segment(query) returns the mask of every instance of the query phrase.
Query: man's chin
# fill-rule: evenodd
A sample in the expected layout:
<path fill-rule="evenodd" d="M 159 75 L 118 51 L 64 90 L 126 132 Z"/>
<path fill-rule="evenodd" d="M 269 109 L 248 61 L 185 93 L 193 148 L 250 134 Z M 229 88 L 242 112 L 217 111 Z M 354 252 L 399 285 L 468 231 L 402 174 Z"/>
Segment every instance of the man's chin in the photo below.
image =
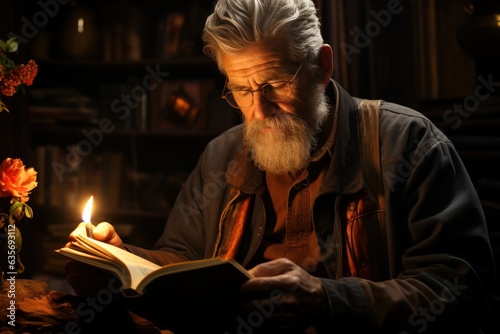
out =
<path fill-rule="evenodd" d="M 269 135 L 267 136 L 272 135 L 278 133 L 276 129 L 269 127 L 265 127 L 260 130 L 261 135 Z"/>
<path fill-rule="evenodd" d="M 284 145 L 278 140 L 269 140 L 266 135 L 257 147 L 254 147 L 254 151 L 253 158 L 256 164 L 263 170 L 276 174 L 284 174 L 290 172 L 295 172 L 303 169 L 307 164 L 309 160 L 306 154 L 289 145 Z"/>

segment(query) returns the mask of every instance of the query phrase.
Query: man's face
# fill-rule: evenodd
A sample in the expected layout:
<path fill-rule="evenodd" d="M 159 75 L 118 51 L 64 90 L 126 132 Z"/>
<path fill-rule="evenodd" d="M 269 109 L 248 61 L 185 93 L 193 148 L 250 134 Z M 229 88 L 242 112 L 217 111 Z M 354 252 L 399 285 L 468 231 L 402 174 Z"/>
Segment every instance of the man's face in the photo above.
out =
<path fill-rule="evenodd" d="M 252 153 L 252 157 L 257 165 L 265 171 L 277 174 L 281 174 L 290 172 L 295 173 L 307 166 L 312 151 L 316 144 L 315 136 L 319 130 L 320 122 L 326 118 L 328 111 L 323 85 L 309 79 L 303 67 L 291 85 L 292 93 L 290 97 L 282 101 L 271 101 L 265 98 L 260 91 L 253 92 L 253 104 L 241 109 L 244 117 L 244 141 Z M 277 81 L 285 81 L 290 82 L 301 64 L 292 62 L 286 57 L 284 45 L 275 44 L 271 46 L 254 46 L 243 52 L 236 55 L 223 55 L 221 60 L 228 79 L 226 90 L 256 90 L 261 88 L 264 84 Z"/>

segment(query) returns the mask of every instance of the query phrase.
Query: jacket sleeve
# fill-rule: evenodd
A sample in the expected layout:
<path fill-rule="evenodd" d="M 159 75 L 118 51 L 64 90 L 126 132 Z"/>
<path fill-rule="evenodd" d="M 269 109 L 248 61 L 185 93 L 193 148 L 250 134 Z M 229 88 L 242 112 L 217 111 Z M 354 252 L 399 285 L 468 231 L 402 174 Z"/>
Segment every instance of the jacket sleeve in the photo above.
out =
<path fill-rule="evenodd" d="M 225 177 L 228 164 L 233 154 L 233 150 L 240 138 L 238 129 L 229 130 L 210 142 L 201 155 L 195 167 L 184 184 L 178 195 L 170 213 L 163 232 L 156 243 L 153 251 L 127 245 L 131 251 L 161 265 L 167 263 L 207 258 L 211 257 L 219 234 L 220 215 L 226 203 L 227 198 L 228 184 Z"/>
<path fill-rule="evenodd" d="M 477 333 L 481 314 L 488 311 L 487 291 L 494 279 L 494 263 L 484 215 L 472 182 L 458 154 L 450 141 L 424 118 L 400 131 L 389 131 L 394 137 L 384 138 L 381 148 L 386 202 L 389 261 L 392 272 L 389 280 L 378 282 L 350 277 L 335 280 L 323 279 L 331 307 L 328 328 L 338 332 L 360 330 L 365 333 L 431 333 L 458 332 Z"/>

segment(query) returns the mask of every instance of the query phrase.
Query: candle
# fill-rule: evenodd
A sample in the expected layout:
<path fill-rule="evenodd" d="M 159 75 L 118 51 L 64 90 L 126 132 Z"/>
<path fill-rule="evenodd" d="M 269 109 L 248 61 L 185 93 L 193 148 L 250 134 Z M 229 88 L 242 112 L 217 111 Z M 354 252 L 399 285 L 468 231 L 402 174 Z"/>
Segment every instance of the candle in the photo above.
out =
<path fill-rule="evenodd" d="M 86 232 L 87 236 L 92 238 L 93 236 L 93 228 L 91 220 L 91 214 L 93 202 L 93 196 L 91 196 L 88 201 L 83 211 L 82 216 L 82 221 L 87 224 L 86 225 Z"/>

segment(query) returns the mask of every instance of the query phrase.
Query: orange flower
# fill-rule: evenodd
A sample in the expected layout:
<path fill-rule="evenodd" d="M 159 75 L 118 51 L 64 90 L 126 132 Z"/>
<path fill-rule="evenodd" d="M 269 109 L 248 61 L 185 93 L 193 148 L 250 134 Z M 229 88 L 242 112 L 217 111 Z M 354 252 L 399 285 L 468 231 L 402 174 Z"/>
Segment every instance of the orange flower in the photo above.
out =
<path fill-rule="evenodd" d="M 6 158 L 0 166 L 0 197 L 7 197 L 11 196 L 13 197 L 11 202 L 20 201 L 24 203 L 28 201 L 31 190 L 37 186 L 36 178 L 37 172 L 32 168 L 25 168 L 23 162 L 19 159 Z"/>

